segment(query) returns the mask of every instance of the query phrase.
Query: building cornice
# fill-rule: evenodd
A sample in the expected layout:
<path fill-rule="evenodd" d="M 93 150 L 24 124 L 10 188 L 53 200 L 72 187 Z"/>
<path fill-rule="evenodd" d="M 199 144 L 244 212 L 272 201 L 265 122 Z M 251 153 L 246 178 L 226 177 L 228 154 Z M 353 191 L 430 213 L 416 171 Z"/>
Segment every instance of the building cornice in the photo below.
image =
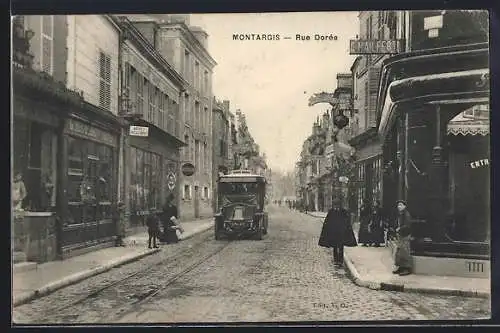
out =
<path fill-rule="evenodd" d="M 189 84 L 163 57 L 155 48 L 139 31 L 126 17 L 120 17 L 119 22 L 124 32 L 124 38 L 130 40 L 142 55 L 163 73 L 169 79 L 183 91 L 185 91 Z"/>
<path fill-rule="evenodd" d="M 112 15 L 102 15 L 107 21 L 113 25 L 115 29 L 119 31 L 120 33 L 124 31 L 123 30 L 118 20 Z"/>
<path fill-rule="evenodd" d="M 181 33 L 181 37 L 191 49 L 191 51 L 195 53 L 203 60 L 205 65 L 211 70 L 218 64 L 210 55 L 208 51 L 200 42 L 191 31 L 187 25 L 179 22 L 180 23 L 160 24 L 160 27 L 164 27 L 172 29 L 178 29 Z"/>

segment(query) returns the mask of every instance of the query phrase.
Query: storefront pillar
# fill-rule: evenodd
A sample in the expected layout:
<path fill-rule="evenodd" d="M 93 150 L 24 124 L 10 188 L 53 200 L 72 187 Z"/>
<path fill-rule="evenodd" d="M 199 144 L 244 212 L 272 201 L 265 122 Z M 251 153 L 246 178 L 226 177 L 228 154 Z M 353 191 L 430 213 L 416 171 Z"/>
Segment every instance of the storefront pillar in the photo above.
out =
<path fill-rule="evenodd" d="M 131 178 L 130 173 L 130 144 L 128 135 L 124 135 L 123 140 L 123 158 L 122 156 L 124 166 L 123 171 L 123 185 L 124 189 L 123 200 L 122 198 L 125 208 L 125 212 L 124 216 L 125 220 L 126 230 L 130 228 L 131 224 L 130 217 L 131 214 L 130 195 Z"/>
<path fill-rule="evenodd" d="M 405 147 L 405 133 L 406 131 L 404 121 L 402 116 L 400 116 L 397 121 L 397 151 L 396 155 L 397 159 L 398 191 L 398 200 L 406 200 L 405 189 L 406 186 L 405 181 L 405 166 L 404 164 L 406 152 L 404 151 Z M 393 205 L 396 203 L 392 203 Z"/>
<path fill-rule="evenodd" d="M 68 177 L 67 173 L 68 167 L 68 143 L 66 135 L 63 133 L 66 126 L 66 119 L 61 119 L 57 135 L 57 144 L 58 148 L 57 153 L 57 177 L 56 202 L 56 211 L 57 211 L 55 224 L 56 236 L 56 256 L 58 260 L 63 260 L 63 227 L 64 221 L 66 221 L 68 217 L 68 198 L 67 194 L 68 182 Z"/>
<path fill-rule="evenodd" d="M 442 117 L 440 107 L 438 104 L 435 111 L 435 145 L 432 152 L 432 161 L 430 171 L 430 182 L 431 190 L 429 194 L 430 220 L 432 224 L 430 232 L 430 237 L 435 241 L 443 241 L 445 233 L 444 225 L 447 208 L 446 195 L 445 197 L 446 190 L 447 168 L 447 164 L 444 157 L 444 153 L 442 145 L 442 137 L 443 133 L 442 124 Z"/>

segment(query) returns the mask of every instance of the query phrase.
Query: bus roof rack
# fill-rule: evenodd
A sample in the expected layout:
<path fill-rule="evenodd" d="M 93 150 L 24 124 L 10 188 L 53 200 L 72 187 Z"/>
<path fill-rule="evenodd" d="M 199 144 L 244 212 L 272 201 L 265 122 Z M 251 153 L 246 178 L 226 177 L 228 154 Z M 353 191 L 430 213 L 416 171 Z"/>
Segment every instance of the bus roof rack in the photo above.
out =
<path fill-rule="evenodd" d="M 237 169 L 239 170 L 234 170 L 230 171 L 230 174 L 252 174 L 252 171 L 244 169 Z"/>

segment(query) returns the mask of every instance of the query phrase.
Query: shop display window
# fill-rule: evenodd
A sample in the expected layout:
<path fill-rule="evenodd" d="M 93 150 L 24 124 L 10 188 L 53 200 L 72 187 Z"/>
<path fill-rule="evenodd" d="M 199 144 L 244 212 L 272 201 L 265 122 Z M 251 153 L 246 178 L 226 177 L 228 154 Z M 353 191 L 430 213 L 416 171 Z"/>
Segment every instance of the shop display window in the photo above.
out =
<path fill-rule="evenodd" d="M 101 144 L 86 140 L 68 137 L 68 179 L 67 192 L 69 215 L 69 223 L 74 224 L 83 223 L 111 218 L 111 206 L 114 180 L 113 173 L 113 151 L 111 147 Z"/>
<path fill-rule="evenodd" d="M 37 123 L 21 119 L 15 119 L 13 129 L 13 172 L 12 193 L 13 207 L 15 211 L 20 210 L 37 212 L 54 211 L 56 200 L 56 180 L 57 138 L 55 133 L 50 127 Z"/>
<path fill-rule="evenodd" d="M 129 191 L 131 215 L 144 215 L 152 211 L 161 209 L 161 172 L 162 168 L 160 155 L 133 147 L 130 147 L 130 186 Z"/>
<path fill-rule="evenodd" d="M 449 208 L 447 218 L 447 236 L 456 241 L 481 242 L 490 242 L 490 168 L 489 162 L 490 148 L 489 113 L 477 107 L 465 110 L 448 122 L 447 127 L 446 139 L 448 155 L 448 166 L 449 181 L 448 185 L 449 201 Z M 471 113 L 471 109 L 478 109 L 483 112 Z"/>

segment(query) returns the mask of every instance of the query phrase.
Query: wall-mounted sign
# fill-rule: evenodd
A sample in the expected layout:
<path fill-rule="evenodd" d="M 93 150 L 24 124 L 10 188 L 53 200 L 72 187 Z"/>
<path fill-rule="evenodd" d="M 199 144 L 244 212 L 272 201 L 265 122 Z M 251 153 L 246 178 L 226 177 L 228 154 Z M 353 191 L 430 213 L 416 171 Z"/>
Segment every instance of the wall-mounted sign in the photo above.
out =
<path fill-rule="evenodd" d="M 350 40 L 350 54 L 393 54 L 403 52 L 403 48 L 404 44 L 402 39 L 395 39 L 393 40 Z"/>
<path fill-rule="evenodd" d="M 130 126 L 129 131 L 130 136 L 147 137 L 148 137 L 149 131 L 149 127 L 139 126 Z"/>
<path fill-rule="evenodd" d="M 434 16 L 426 17 L 424 19 L 424 30 L 426 30 L 439 29 L 443 27 L 443 15 L 436 15 L 438 16 Z"/>
<path fill-rule="evenodd" d="M 476 161 L 470 162 L 470 167 L 473 168 L 479 168 L 485 166 L 489 166 L 489 160 L 487 159 L 481 159 Z"/>
<path fill-rule="evenodd" d="M 181 168 L 181 172 L 186 176 L 190 176 L 194 174 L 195 172 L 195 166 L 191 163 L 184 163 Z"/>
<path fill-rule="evenodd" d="M 173 190 L 175 188 L 176 182 L 176 177 L 174 173 L 173 172 L 169 172 L 167 176 L 167 185 L 169 189 L 169 190 Z"/>

